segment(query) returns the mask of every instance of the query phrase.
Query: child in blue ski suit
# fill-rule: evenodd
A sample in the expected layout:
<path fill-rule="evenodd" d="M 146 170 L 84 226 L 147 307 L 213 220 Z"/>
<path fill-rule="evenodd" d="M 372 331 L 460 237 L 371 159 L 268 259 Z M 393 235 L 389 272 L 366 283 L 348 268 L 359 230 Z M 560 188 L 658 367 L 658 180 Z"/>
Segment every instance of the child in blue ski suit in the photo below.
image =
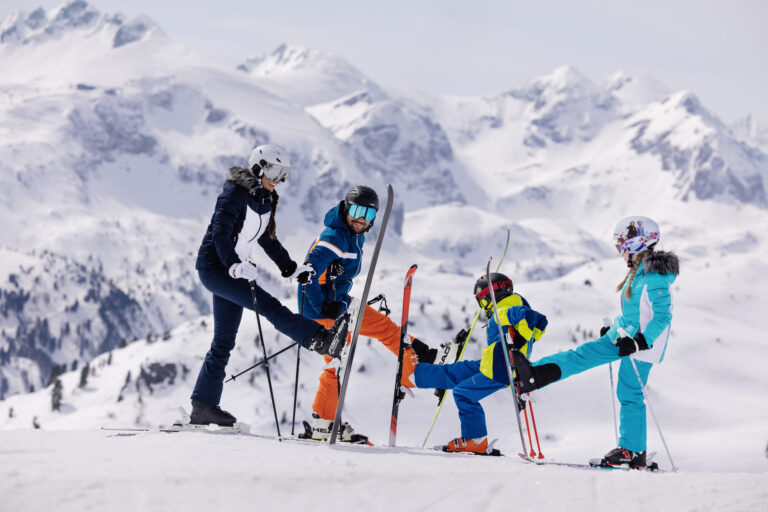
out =
<path fill-rule="evenodd" d="M 629 266 L 628 274 L 619 286 L 621 314 L 615 318 L 612 327 L 602 327 L 599 339 L 584 344 L 575 349 L 542 358 L 531 366 L 522 358 L 515 358 L 521 391 L 528 392 L 602 364 L 620 360 L 617 393 L 620 404 L 620 431 L 619 446 L 604 456 L 602 463 L 610 466 L 626 465 L 635 468 L 646 467 L 646 413 L 643 393 L 638 380 L 638 373 L 645 387 L 652 366 L 663 359 L 668 339 L 672 314 L 670 287 L 679 273 L 679 260 L 672 252 L 653 251 L 660 235 L 658 225 L 648 217 L 634 216 L 621 219 L 614 232 L 616 247 Z M 631 230 L 633 221 L 644 227 L 641 235 Z M 637 370 L 637 375 L 630 359 L 634 360 Z"/>
<path fill-rule="evenodd" d="M 499 339 L 499 328 L 492 311 L 493 306 L 487 279 L 483 276 L 475 283 L 475 296 L 489 319 L 487 330 L 487 344 L 480 360 L 464 361 L 443 365 L 419 363 L 414 359 L 404 359 L 404 386 L 426 388 L 452 389 L 454 400 L 458 409 L 461 426 L 461 437 L 453 440 L 444 447 L 445 451 L 466 452 L 485 454 L 489 451 L 484 411 L 479 401 L 498 390 L 509 386 L 509 376 L 503 350 L 508 349 Z M 529 352 L 532 344 L 540 339 L 546 329 L 547 320 L 544 315 L 533 310 L 526 299 L 513 291 L 513 283 L 506 275 L 493 272 L 490 276 L 497 303 L 502 328 L 513 347 Z M 413 382 L 408 380 L 412 372 Z"/>

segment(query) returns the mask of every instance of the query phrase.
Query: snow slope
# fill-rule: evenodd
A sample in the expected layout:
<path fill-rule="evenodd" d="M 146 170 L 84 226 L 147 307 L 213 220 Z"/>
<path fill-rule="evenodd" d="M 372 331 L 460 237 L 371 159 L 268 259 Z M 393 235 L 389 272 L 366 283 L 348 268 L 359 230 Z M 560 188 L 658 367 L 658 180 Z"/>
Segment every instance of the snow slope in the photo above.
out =
<path fill-rule="evenodd" d="M 174 510 L 269 510 L 300 511 L 407 510 L 434 511 L 475 510 L 502 511 L 506 510 L 596 512 L 620 509 L 630 511 L 654 510 L 697 511 L 708 510 L 749 511 L 762 510 L 768 498 L 768 481 L 765 474 L 687 473 L 661 475 L 531 466 L 515 457 L 498 458 L 446 455 L 431 451 L 341 446 L 336 448 L 238 436 L 223 436 L 189 433 L 140 433 L 133 435 L 99 431 L 19 431 L 6 433 L 0 439 L 0 451 L 7 462 L 0 469 L 0 490 L 6 510 L 140 510 L 148 512 Z M 40 486 L 39 477 L 45 473 L 44 492 L 31 492 L 30 486 Z"/>

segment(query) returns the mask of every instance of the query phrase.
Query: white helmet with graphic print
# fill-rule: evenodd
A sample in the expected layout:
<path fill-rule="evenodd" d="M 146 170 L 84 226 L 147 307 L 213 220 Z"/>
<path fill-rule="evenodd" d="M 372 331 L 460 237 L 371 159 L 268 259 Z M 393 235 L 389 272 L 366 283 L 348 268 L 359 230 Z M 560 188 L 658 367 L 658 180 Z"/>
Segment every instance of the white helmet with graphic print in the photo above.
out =
<path fill-rule="evenodd" d="M 621 255 L 627 250 L 630 257 L 630 263 L 632 257 L 644 251 L 649 250 L 660 240 L 660 232 L 658 224 L 653 220 L 644 216 L 629 216 L 619 221 L 614 230 L 613 236 L 616 248 Z"/>
<path fill-rule="evenodd" d="M 248 165 L 250 170 L 258 177 L 264 176 L 273 181 L 280 181 L 284 182 L 290 172 L 290 158 L 286 151 L 277 145 L 269 144 L 265 144 L 256 147 L 250 154 Z"/>

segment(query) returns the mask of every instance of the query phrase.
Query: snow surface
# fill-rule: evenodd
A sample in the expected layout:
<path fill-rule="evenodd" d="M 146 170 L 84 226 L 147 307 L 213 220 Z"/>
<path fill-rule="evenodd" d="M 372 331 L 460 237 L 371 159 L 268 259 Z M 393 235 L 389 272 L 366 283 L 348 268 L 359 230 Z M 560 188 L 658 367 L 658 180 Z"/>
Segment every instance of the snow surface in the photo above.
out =
<path fill-rule="evenodd" d="M 506 511 L 510 510 L 591 512 L 616 510 L 735 511 L 763 511 L 768 498 L 768 482 L 765 474 L 731 473 L 650 474 L 637 472 L 581 470 L 530 465 L 514 457 L 483 458 L 407 448 L 384 449 L 377 447 L 329 446 L 284 442 L 253 437 L 213 435 L 201 433 L 125 433 L 81 430 L 48 432 L 18 431 L 5 433 L 0 439 L 0 450 L 5 462 L 0 470 L 3 510 L 130 510 L 155 511 L 180 510 L 281 510 L 290 511 L 417 510 L 421 511 L 468 510 Z"/>

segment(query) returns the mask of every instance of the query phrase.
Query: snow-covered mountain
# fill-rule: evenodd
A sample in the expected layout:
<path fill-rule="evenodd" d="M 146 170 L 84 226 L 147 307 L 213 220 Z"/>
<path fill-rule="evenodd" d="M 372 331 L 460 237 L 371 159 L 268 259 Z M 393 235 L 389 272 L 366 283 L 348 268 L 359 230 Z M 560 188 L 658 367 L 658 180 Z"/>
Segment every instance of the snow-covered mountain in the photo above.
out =
<path fill-rule="evenodd" d="M 717 446 L 717 436 L 732 435 L 748 462 L 723 454 L 732 468 L 759 468 L 764 448 L 765 396 L 752 390 L 764 389 L 761 313 L 766 304 L 757 291 L 765 287 L 768 165 L 762 133 L 753 122 L 728 128 L 689 91 L 670 91 L 652 78 L 616 73 L 599 85 L 571 67 L 559 68 L 522 86 L 482 97 L 444 97 L 389 89 L 373 82 L 340 57 L 285 44 L 270 54 L 248 58 L 238 69 L 226 69 L 169 40 L 151 20 L 104 13 L 82 0 L 72 1 L 55 10 L 12 14 L 0 26 L 0 208 L 4 220 L 0 253 L 0 394 L 0 428 L 29 428 L 34 420 L 44 428 L 80 428 L 103 424 L 159 425 L 174 420 L 176 405 L 185 404 L 210 335 L 209 296 L 194 272 L 194 257 L 228 166 L 244 164 L 252 146 L 271 141 L 289 149 L 294 166 L 288 182 L 279 187 L 278 237 L 298 260 L 321 229 L 322 216 L 352 184 L 394 185 L 397 200 L 374 287 L 389 294 L 391 307 L 399 301 L 402 273 L 413 262 L 420 264 L 414 287 L 414 332 L 434 345 L 475 315 L 469 290 L 490 256 L 502 254 L 506 228 L 513 234 L 504 268 L 524 295 L 551 319 L 547 337 L 536 355 L 567 349 L 587 339 L 618 306 L 613 290 L 624 271 L 609 242 L 615 220 L 635 212 L 651 216 L 662 226 L 662 245 L 679 252 L 683 272 L 675 287 L 675 320 L 670 354 L 651 380 L 661 414 L 688 467 L 712 468 L 701 446 Z M 605 376 L 591 372 L 542 395 L 542 421 L 556 452 L 580 456 L 604 452 L 611 438 L 609 399 L 592 395 L 605 387 Z M 376 437 L 386 420 L 393 360 L 379 345 L 366 343 L 359 353 L 349 417 L 358 428 Z M 268 399 L 260 376 L 226 388 L 225 405 L 263 431 L 271 429 Z M 415 445 L 431 418 L 433 397 L 422 391 L 403 411 L 405 440 Z M 489 424 L 509 449 L 514 441 L 506 396 L 488 398 Z M 252 343 L 255 325 L 244 319 L 232 369 L 249 365 L 258 354 Z M 265 263 L 261 284 L 295 308 L 295 288 Z M 319 362 L 307 355 L 300 396 L 306 418 Z M 65 409 L 50 412 L 50 375 L 79 366 L 63 376 Z M 272 371 L 284 396 L 291 393 L 292 362 L 280 358 Z M 719 407 L 727 399 L 743 420 L 730 425 Z M 435 431 L 439 441 L 456 433 L 454 416 Z M 288 343 L 266 325 L 269 352 Z M 83 388 L 78 385 L 86 362 L 90 376 Z M 727 372 L 732 386 L 709 377 Z M 692 435 L 690 417 L 702 428 Z M 480 353 L 479 340 L 468 355 Z"/>

